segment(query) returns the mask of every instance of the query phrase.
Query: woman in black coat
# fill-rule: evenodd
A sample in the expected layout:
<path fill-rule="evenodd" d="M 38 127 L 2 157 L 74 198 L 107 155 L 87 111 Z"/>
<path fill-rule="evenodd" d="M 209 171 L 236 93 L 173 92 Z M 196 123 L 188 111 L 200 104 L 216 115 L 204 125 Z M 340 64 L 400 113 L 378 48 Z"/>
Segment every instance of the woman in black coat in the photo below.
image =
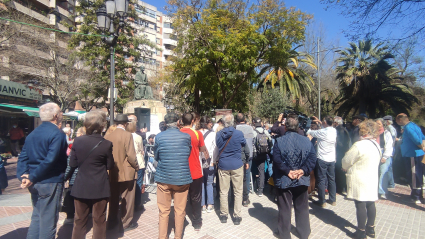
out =
<path fill-rule="evenodd" d="M 110 196 L 110 190 L 109 179 L 107 171 L 113 167 L 112 143 L 101 136 L 101 133 L 106 126 L 106 113 L 99 110 L 86 113 L 84 124 L 86 131 L 86 135 L 76 138 L 73 145 L 69 164 L 72 170 L 79 169 L 72 189 L 70 194 L 74 197 L 75 211 L 74 225 L 72 239 L 76 239 L 85 238 L 88 215 L 91 207 L 92 208 L 93 228 L 93 238 L 106 238 L 106 215 L 107 203 Z"/>

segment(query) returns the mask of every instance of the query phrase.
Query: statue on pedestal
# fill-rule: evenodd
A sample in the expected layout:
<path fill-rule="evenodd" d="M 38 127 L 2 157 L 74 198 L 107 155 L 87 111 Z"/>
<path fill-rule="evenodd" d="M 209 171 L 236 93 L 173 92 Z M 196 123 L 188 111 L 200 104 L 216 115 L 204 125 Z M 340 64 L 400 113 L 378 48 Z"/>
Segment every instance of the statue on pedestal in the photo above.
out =
<path fill-rule="evenodd" d="M 153 95 L 152 90 L 148 83 L 148 79 L 146 73 L 143 71 L 145 70 L 144 66 L 141 66 L 139 71 L 136 73 L 134 82 L 135 86 L 134 99 L 136 100 L 149 99 L 153 99 Z"/>

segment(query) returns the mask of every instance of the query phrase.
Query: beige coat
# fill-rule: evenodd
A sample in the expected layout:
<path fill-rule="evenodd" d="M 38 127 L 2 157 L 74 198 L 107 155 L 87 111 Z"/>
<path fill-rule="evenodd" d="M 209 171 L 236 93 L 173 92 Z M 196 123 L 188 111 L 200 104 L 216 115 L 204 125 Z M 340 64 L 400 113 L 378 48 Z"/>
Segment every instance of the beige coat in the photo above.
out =
<path fill-rule="evenodd" d="M 342 168 L 347 171 L 346 175 L 347 179 L 347 198 L 353 199 L 359 201 L 374 201 L 378 200 L 378 170 L 381 157 L 381 151 L 379 145 L 373 140 L 360 140 L 351 147 L 342 160 Z"/>
<path fill-rule="evenodd" d="M 145 167 L 144 153 L 143 146 L 143 140 L 141 136 L 135 133 L 132 133 L 136 155 L 139 168 L 140 169 L 146 168 Z"/>
<path fill-rule="evenodd" d="M 106 139 L 112 142 L 113 146 L 114 167 L 110 171 L 110 182 L 121 182 L 130 181 L 136 179 L 137 177 L 136 171 L 139 169 L 137 161 L 136 156 L 132 134 L 120 128 L 117 128 L 111 133 L 105 136 L 105 140 Z"/>

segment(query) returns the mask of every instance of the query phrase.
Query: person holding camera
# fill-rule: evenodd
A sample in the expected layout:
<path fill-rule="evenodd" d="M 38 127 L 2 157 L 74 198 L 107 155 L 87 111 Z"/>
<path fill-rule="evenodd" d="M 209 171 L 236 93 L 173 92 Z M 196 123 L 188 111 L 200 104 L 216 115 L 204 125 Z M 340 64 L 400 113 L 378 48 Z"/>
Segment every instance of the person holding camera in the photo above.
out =
<path fill-rule="evenodd" d="M 307 132 L 307 136 L 311 139 L 312 137 L 317 138 L 317 155 L 316 174 L 316 178 L 318 190 L 318 196 L 319 200 L 313 203 L 317 204 L 322 207 L 325 207 L 325 198 L 326 180 L 328 181 L 329 199 L 329 203 L 334 206 L 336 205 L 336 194 L 335 173 L 336 151 L 336 140 L 337 134 L 336 129 L 332 127 L 333 122 L 333 118 L 329 116 L 324 117 L 322 123 L 317 117 L 313 116 L 313 122 L 318 123 L 322 125 L 322 129 L 316 130 L 309 129 Z"/>
<path fill-rule="evenodd" d="M 277 135 L 277 137 L 283 136 L 284 135 L 286 131 L 285 122 L 286 121 L 285 114 L 283 113 L 281 113 L 278 118 L 278 120 L 274 123 L 272 129 L 271 127 L 271 132 Z M 303 136 L 305 136 L 305 134 L 303 130 L 299 128 L 297 128 L 297 133 Z M 296 115 L 295 113 L 294 115 Z M 297 116 L 298 118 L 298 115 Z"/>

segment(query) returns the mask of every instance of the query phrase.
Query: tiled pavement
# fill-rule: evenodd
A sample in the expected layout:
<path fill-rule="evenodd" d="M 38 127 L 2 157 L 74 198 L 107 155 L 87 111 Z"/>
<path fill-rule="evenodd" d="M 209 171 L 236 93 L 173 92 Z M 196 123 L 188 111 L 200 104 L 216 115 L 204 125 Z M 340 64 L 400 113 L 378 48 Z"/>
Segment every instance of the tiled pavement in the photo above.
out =
<path fill-rule="evenodd" d="M 236 226 L 229 220 L 227 224 L 220 224 L 217 212 L 203 214 L 203 226 L 200 232 L 195 232 L 187 215 L 184 233 L 184 238 L 220 239 L 225 238 L 274 238 L 273 233 L 277 225 L 277 205 L 267 197 L 271 194 L 266 192 L 265 196 L 261 197 L 251 194 L 250 198 L 252 203 L 249 207 L 242 209 L 242 225 Z M 393 239 L 406 238 L 425 238 L 425 205 L 415 205 L 404 203 L 410 190 L 406 186 L 398 185 L 392 189 L 388 200 L 378 200 L 377 205 L 377 213 L 376 228 L 377 238 Z M 356 224 L 356 219 L 354 203 L 337 194 L 337 206 L 333 207 L 329 205 L 325 208 L 320 208 L 310 203 L 310 220 L 312 231 L 310 238 L 349 238 L 350 232 L 354 232 Z M 29 204 L 29 194 L 24 190 L 12 187 L 13 193 L 8 195 L 0 195 L 0 239 L 17 239 L 24 238 L 28 229 L 32 208 Z M 108 238 L 158 238 L 158 210 L 156 204 L 155 188 L 150 188 L 144 196 L 146 200 L 145 206 L 146 210 L 142 213 L 135 213 L 140 227 L 123 235 L 118 235 L 114 233 L 108 233 Z M 72 225 L 62 225 L 58 223 L 58 238 L 71 239 Z M 13 163 L 7 166 L 8 174 L 12 175 L 17 171 L 12 171 Z M 170 237 L 173 238 L 172 225 L 172 220 L 170 226 Z M 60 213 L 60 221 L 65 217 L 64 213 Z M 91 225 L 90 230 L 86 238 L 91 238 Z M 292 215 L 292 221 L 295 226 L 294 215 Z M 14 179 L 10 178 L 9 183 L 13 183 Z M 23 204 L 16 206 L 16 201 Z M 218 209 L 218 201 L 215 208 Z M 8 187 L 6 193 L 10 192 Z"/>

